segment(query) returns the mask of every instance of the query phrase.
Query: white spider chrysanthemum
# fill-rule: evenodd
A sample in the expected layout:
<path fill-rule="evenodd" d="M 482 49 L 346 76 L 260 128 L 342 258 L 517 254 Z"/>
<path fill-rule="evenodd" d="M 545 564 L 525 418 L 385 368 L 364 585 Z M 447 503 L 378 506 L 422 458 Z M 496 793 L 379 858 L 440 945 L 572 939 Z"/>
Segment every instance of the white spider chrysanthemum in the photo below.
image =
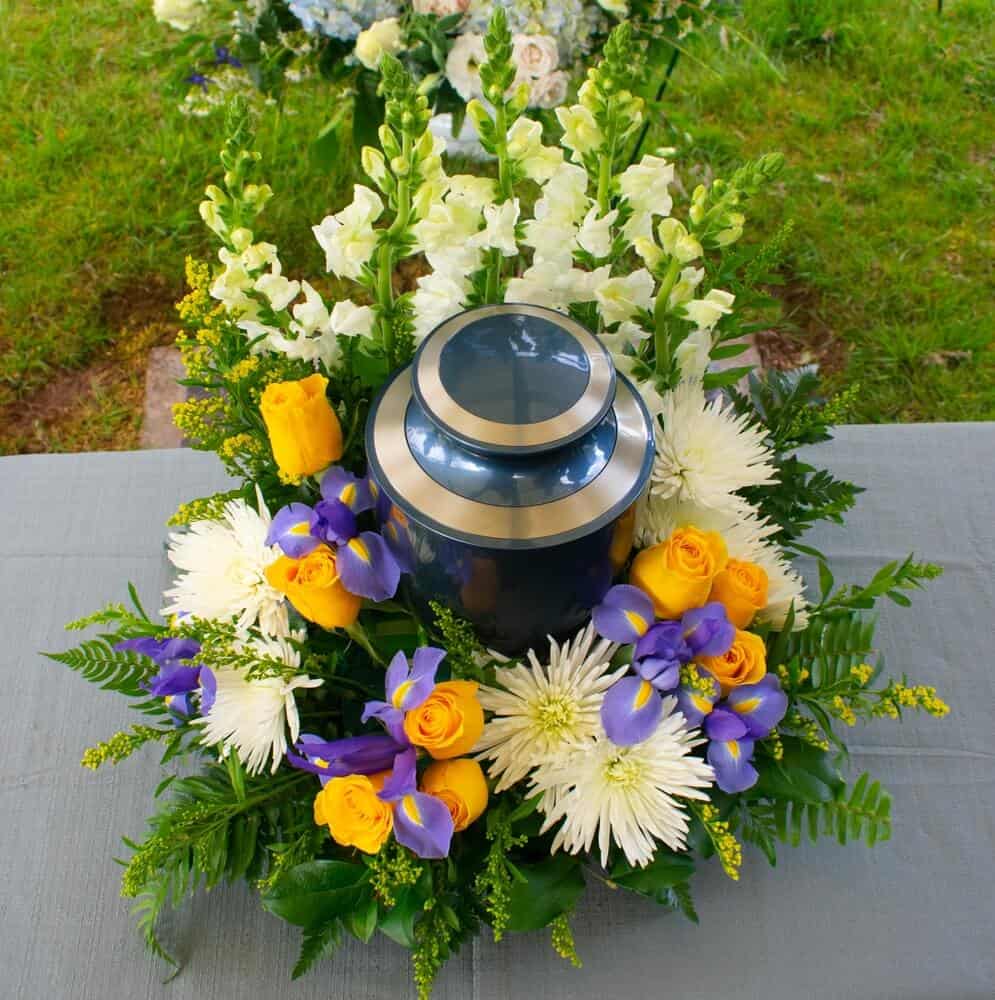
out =
<path fill-rule="evenodd" d="M 533 649 L 527 653 L 528 663 L 499 668 L 495 676 L 502 689 L 486 687 L 479 688 L 478 698 L 483 708 L 493 714 L 474 750 L 480 758 L 489 760 L 488 774 L 497 780 L 496 791 L 507 789 L 525 777 L 539 761 L 547 759 L 561 760 L 564 754 L 588 741 L 601 730 L 600 711 L 604 693 L 626 671 L 625 666 L 613 671 L 610 662 L 617 645 L 597 637 L 592 623 L 563 646 L 550 638 L 549 663 L 541 664 Z"/>
<path fill-rule="evenodd" d="M 717 531 L 722 535 L 730 558 L 755 563 L 763 568 L 768 578 L 768 602 L 758 615 L 758 621 L 768 622 L 776 628 L 782 627 L 793 603 L 795 608 L 794 629 L 804 628 L 808 621 L 807 604 L 804 592 L 804 581 L 785 558 L 779 547 L 768 539 L 777 531 L 777 526 L 762 518 L 748 505 L 734 513 L 717 511 L 688 502 L 681 502 L 648 495 L 638 503 L 636 522 L 636 541 L 643 548 L 667 539 L 676 528 L 692 525 L 704 531 Z"/>
<path fill-rule="evenodd" d="M 242 499 L 229 501 L 220 520 L 195 521 L 187 532 L 170 536 L 169 559 L 180 572 L 174 584 L 164 595 L 168 602 L 161 612 L 165 615 L 188 615 L 198 618 L 227 621 L 234 619 L 239 630 L 247 630 L 255 625 L 266 635 L 286 635 L 289 627 L 288 610 L 284 596 L 269 584 L 265 575 L 265 568 L 279 557 L 279 548 L 265 544 L 270 522 L 270 513 L 259 495 L 259 514 Z"/>
<path fill-rule="evenodd" d="M 213 702 L 206 716 L 196 721 L 204 730 L 201 742 L 206 745 L 222 745 L 222 755 L 234 750 L 249 774 L 259 774 L 269 762 L 272 773 L 277 770 L 288 747 L 287 732 L 289 728 L 291 742 L 298 740 L 300 725 L 294 690 L 319 687 L 324 681 L 303 675 L 294 675 L 289 680 L 281 676 L 248 679 L 242 669 L 211 669 L 214 680 Z M 256 638 L 244 648 L 258 651 L 261 657 L 278 660 L 292 668 L 300 667 L 300 656 L 286 638 Z M 296 638 L 304 639 L 303 633 Z"/>
<path fill-rule="evenodd" d="M 657 428 L 656 454 L 651 481 L 651 493 L 666 499 L 693 502 L 701 506 L 723 511 L 739 511 L 745 503 L 735 492 L 746 487 L 772 482 L 775 478 L 770 451 L 764 443 L 764 430 L 751 425 L 745 415 L 737 415 L 717 397 L 710 401 L 706 399 L 701 383 L 696 380 L 685 380 L 663 398 L 662 427 Z"/>
<path fill-rule="evenodd" d="M 553 852 L 562 848 L 573 854 L 589 851 L 596 839 L 602 865 L 607 867 L 612 840 L 621 849 L 630 865 L 645 866 L 653 859 L 658 840 L 674 851 L 685 850 L 690 818 L 680 799 L 709 800 L 705 790 L 713 783 L 713 769 L 690 751 L 705 741 L 687 729 L 683 715 L 675 710 L 676 700 L 670 697 L 664 699 L 663 717 L 653 734 L 641 743 L 626 747 L 614 745 L 603 732 L 592 742 L 535 769 L 529 792 L 545 793 L 539 807 L 545 813 L 544 832 L 562 821 L 552 843 Z"/>

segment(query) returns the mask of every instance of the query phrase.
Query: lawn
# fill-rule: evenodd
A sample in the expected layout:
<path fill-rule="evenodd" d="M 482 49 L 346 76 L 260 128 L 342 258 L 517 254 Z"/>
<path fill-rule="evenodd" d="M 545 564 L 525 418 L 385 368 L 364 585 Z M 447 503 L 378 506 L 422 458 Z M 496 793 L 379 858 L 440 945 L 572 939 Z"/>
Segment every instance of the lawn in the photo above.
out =
<path fill-rule="evenodd" d="M 768 364 L 819 361 L 834 385 L 860 383 L 852 419 L 863 421 L 995 419 L 995 365 L 993 295 L 995 160 L 995 23 L 990 0 L 948 0 L 941 15 L 931 0 L 745 0 L 722 48 L 715 37 L 690 42 L 666 96 L 667 121 L 652 132 L 651 144 L 679 145 L 686 170 L 722 173 L 745 157 L 780 148 L 789 160 L 780 184 L 756 204 L 756 239 L 791 218 L 795 225 L 780 287 L 782 314 L 759 342 Z M 184 118 L 165 89 L 174 35 L 153 21 L 149 0 L 31 3 L 0 0 L 0 452 L 132 448 L 138 441 L 145 356 L 151 346 L 168 342 L 177 330 L 171 305 L 182 293 L 183 257 L 212 250 L 195 208 L 206 179 L 216 179 L 220 120 Z M 310 139 L 330 114 L 330 94 L 301 85 L 283 108 L 265 108 L 259 126 L 260 144 L 277 197 L 266 212 L 266 233 L 294 272 L 315 273 L 321 262 L 309 226 L 342 201 L 346 174 L 319 170 L 310 157 Z"/>

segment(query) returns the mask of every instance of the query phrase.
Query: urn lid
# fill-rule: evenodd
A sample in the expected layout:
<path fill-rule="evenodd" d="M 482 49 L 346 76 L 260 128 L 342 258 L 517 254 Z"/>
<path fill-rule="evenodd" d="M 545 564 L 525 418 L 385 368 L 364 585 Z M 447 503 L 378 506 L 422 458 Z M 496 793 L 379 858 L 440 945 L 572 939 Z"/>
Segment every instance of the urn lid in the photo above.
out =
<path fill-rule="evenodd" d="M 574 320 L 553 310 L 531 305 L 506 304 L 485 306 L 465 311 L 443 322 L 425 339 L 415 358 L 412 378 L 414 395 L 427 417 L 440 429 L 467 448 L 487 454 L 524 455 L 556 450 L 584 436 L 603 420 L 615 397 L 615 372 L 611 357 L 598 338 Z"/>
<path fill-rule="evenodd" d="M 391 502 L 416 523 L 447 537 L 486 548 L 523 549 L 544 548 L 587 536 L 617 519 L 645 489 L 653 461 L 653 430 L 650 416 L 638 393 L 624 377 L 615 375 L 611 359 L 594 337 L 578 326 L 577 344 L 591 337 L 593 345 L 584 344 L 584 357 L 595 360 L 587 375 L 604 363 L 611 390 L 607 405 L 592 424 L 589 416 L 577 426 L 585 429 L 514 447 L 483 445 L 479 434 L 468 442 L 439 419 L 436 401 L 425 397 L 426 382 L 418 376 L 418 364 L 425 355 L 424 349 L 412 366 L 395 373 L 372 406 L 366 428 L 366 450 L 372 476 Z M 495 353 L 459 353 L 463 363 L 473 371 L 464 384 L 502 386 L 512 391 L 537 384 L 532 374 L 519 381 L 505 370 L 518 364 L 516 351 L 502 347 Z M 469 311 L 465 316 L 545 319 L 548 311 L 519 305 L 507 311 L 500 307 Z M 526 325 L 511 323 L 504 339 L 523 345 Z M 564 355 L 577 359 L 576 349 L 564 342 Z M 492 393 L 491 416 L 500 412 L 499 401 Z M 566 319 L 554 314 L 557 324 Z M 469 324 L 454 324 L 458 331 Z"/>

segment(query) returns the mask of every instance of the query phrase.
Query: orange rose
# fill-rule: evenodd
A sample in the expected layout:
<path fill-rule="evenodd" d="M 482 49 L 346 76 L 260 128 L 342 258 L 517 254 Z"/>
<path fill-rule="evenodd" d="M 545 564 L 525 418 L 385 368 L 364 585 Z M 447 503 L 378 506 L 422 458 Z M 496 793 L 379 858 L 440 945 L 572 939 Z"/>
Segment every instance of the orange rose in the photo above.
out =
<path fill-rule="evenodd" d="M 467 757 L 454 760 L 440 760 L 430 765 L 423 774 L 421 785 L 423 791 L 443 801 L 453 818 L 455 832 L 464 830 L 484 813 L 488 799 L 488 787 L 480 765 Z"/>
<path fill-rule="evenodd" d="M 725 567 L 727 560 L 726 545 L 718 532 L 704 532 L 692 526 L 676 529 L 665 541 L 640 552 L 633 562 L 629 578 L 631 583 L 646 592 L 653 601 L 655 612 L 659 618 L 676 619 L 690 609 L 702 606 L 708 599 L 714 577 Z"/>
<path fill-rule="evenodd" d="M 262 393 L 260 407 L 269 437 L 274 457 L 280 470 L 287 478 L 298 479 L 322 470 L 342 457 L 343 441 L 340 423 L 325 394 L 328 379 L 317 373 L 302 380 L 269 384 Z"/>
<path fill-rule="evenodd" d="M 424 748 L 434 759 L 447 759 L 460 756 L 468 752 L 480 737 L 484 724 L 483 711 L 476 697 L 477 683 L 469 681 L 448 681 L 436 685 L 432 693 L 418 707 L 407 712 L 404 721 L 404 731 L 412 744 Z"/>
<path fill-rule="evenodd" d="M 714 579 L 708 600 L 722 603 L 731 622 L 739 628 L 746 628 L 751 624 L 756 614 L 766 606 L 768 601 L 768 577 L 766 571 L 760 566 L 754 563 L 731 559 L 727 563 L 725 569 L 718 573 Z"/>
<path fill-rule="evenodd" d="M 766 675 L 766 653 L 764 641 L 758 636 L 737 628 L 734 640 L 729 650 L 720 656 L 699 658 L 698 662 L 720 682 L 723 696 L 728 694 L 733 687 L 759 682 Z"/>
<path fill-rule="evenodd" d="M 634 503 L 621 516 L 615 524 L 610 550 L 610 556 L 613 572 L 617 574 L 624 566 L 630 555 L 633 545 L 636 515 L 636 507 Z"/>
<path fill-rule="evenodd" d="M 378 797 L 377 790 L 384 784 L 381 776 L 352 775 L 330 779 L 318 794 L 314 802 L 314 820 L 317 825 L 326 826 L 335 841 L 344 846 L 354 846 L 368 854 L 377 853 L 393 829 L 393 807 Z"/>
<path fill-rule="evenodd" d="M 265 569 L 266 577 L 271 586 L 285 595 L 303 617 L 327 629 L 348 627 L 356 621 L 361 607 L 361 598 L 346 590 L 339 578 L 334 554 L 328 545 L 322 544 L 299 561 L 283 555 Z"/>

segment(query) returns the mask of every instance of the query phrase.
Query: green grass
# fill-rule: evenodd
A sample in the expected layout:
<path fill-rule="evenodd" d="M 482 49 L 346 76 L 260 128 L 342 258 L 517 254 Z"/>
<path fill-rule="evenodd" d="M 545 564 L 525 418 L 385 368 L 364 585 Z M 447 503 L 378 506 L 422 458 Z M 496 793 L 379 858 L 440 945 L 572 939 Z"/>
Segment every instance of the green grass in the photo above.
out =
<path fill-rule="evenodd" d="M 720 174 L 748 156 L 780 148 L 790 164 L 775 192 L 758 201 L 756 231 L 769 234 L 787 217 L 797 222 L 783 277 L 784 316 L 764 346 L 774 361 L 820 360 L 837 386 L 856 379 L 862 387 L 853 420 L 995 419 L 993 268 L 995 257 L 995 25 L 990 0 L 948 0 L 940 17 L 932 0 L 746 0 L 727 49 L 695 40 L 679 65 L 666 100 L 670 127 L 654 139 L 679 144 L 687 167 Z M 134 446 L 137 433 L 141 359 L 150 344 L 168 340 L 185 255 L 214 252 L 195 210 L 206 179 L 216 179 L 220 121 L 184 118 L 164 90 L 175 36 L 152 20 L 149 0 L 31 3 L 0 0 L 0 452 Z M 283 112 L 267 108 L 258 127 L 268 175 L 278 195 L 265 215 L 265 238 L 277 243 L 293 273 L 318 273 L 321 261 L 309 227 L 342 200 L 344 170 L 329 176 L 310 161 L 310 140 L 330 114 L 328 91 L 301 86 Z M 52 396 L 79 396 L 75 407 L 52 407 Z"/>
<path fill-rule="evenodd" d="M 793 245 L 784 270 L 785 315 L 772 346 L 785 361 L 821 360 L 836 385 L 858 381 L 862 390 L 852 419 L 866 421 L 995 419 L 995 55 L 995 20 L 990 0 L 948 0 L 942 17 L 928 0 L 745 0 L 743 28 L 764 52 L 735 41 L 725 53 L 694 49 L 704 65 L 682 61 L 666 99 L 673 129 L 691 134 L 687 158 L 721 173 L 746 157 L 777 148 L 787 155 L 788 169 L 773 194 L 758 203 L 760 229 L 770 232 L 787 217 L 796 221 Z"/>

